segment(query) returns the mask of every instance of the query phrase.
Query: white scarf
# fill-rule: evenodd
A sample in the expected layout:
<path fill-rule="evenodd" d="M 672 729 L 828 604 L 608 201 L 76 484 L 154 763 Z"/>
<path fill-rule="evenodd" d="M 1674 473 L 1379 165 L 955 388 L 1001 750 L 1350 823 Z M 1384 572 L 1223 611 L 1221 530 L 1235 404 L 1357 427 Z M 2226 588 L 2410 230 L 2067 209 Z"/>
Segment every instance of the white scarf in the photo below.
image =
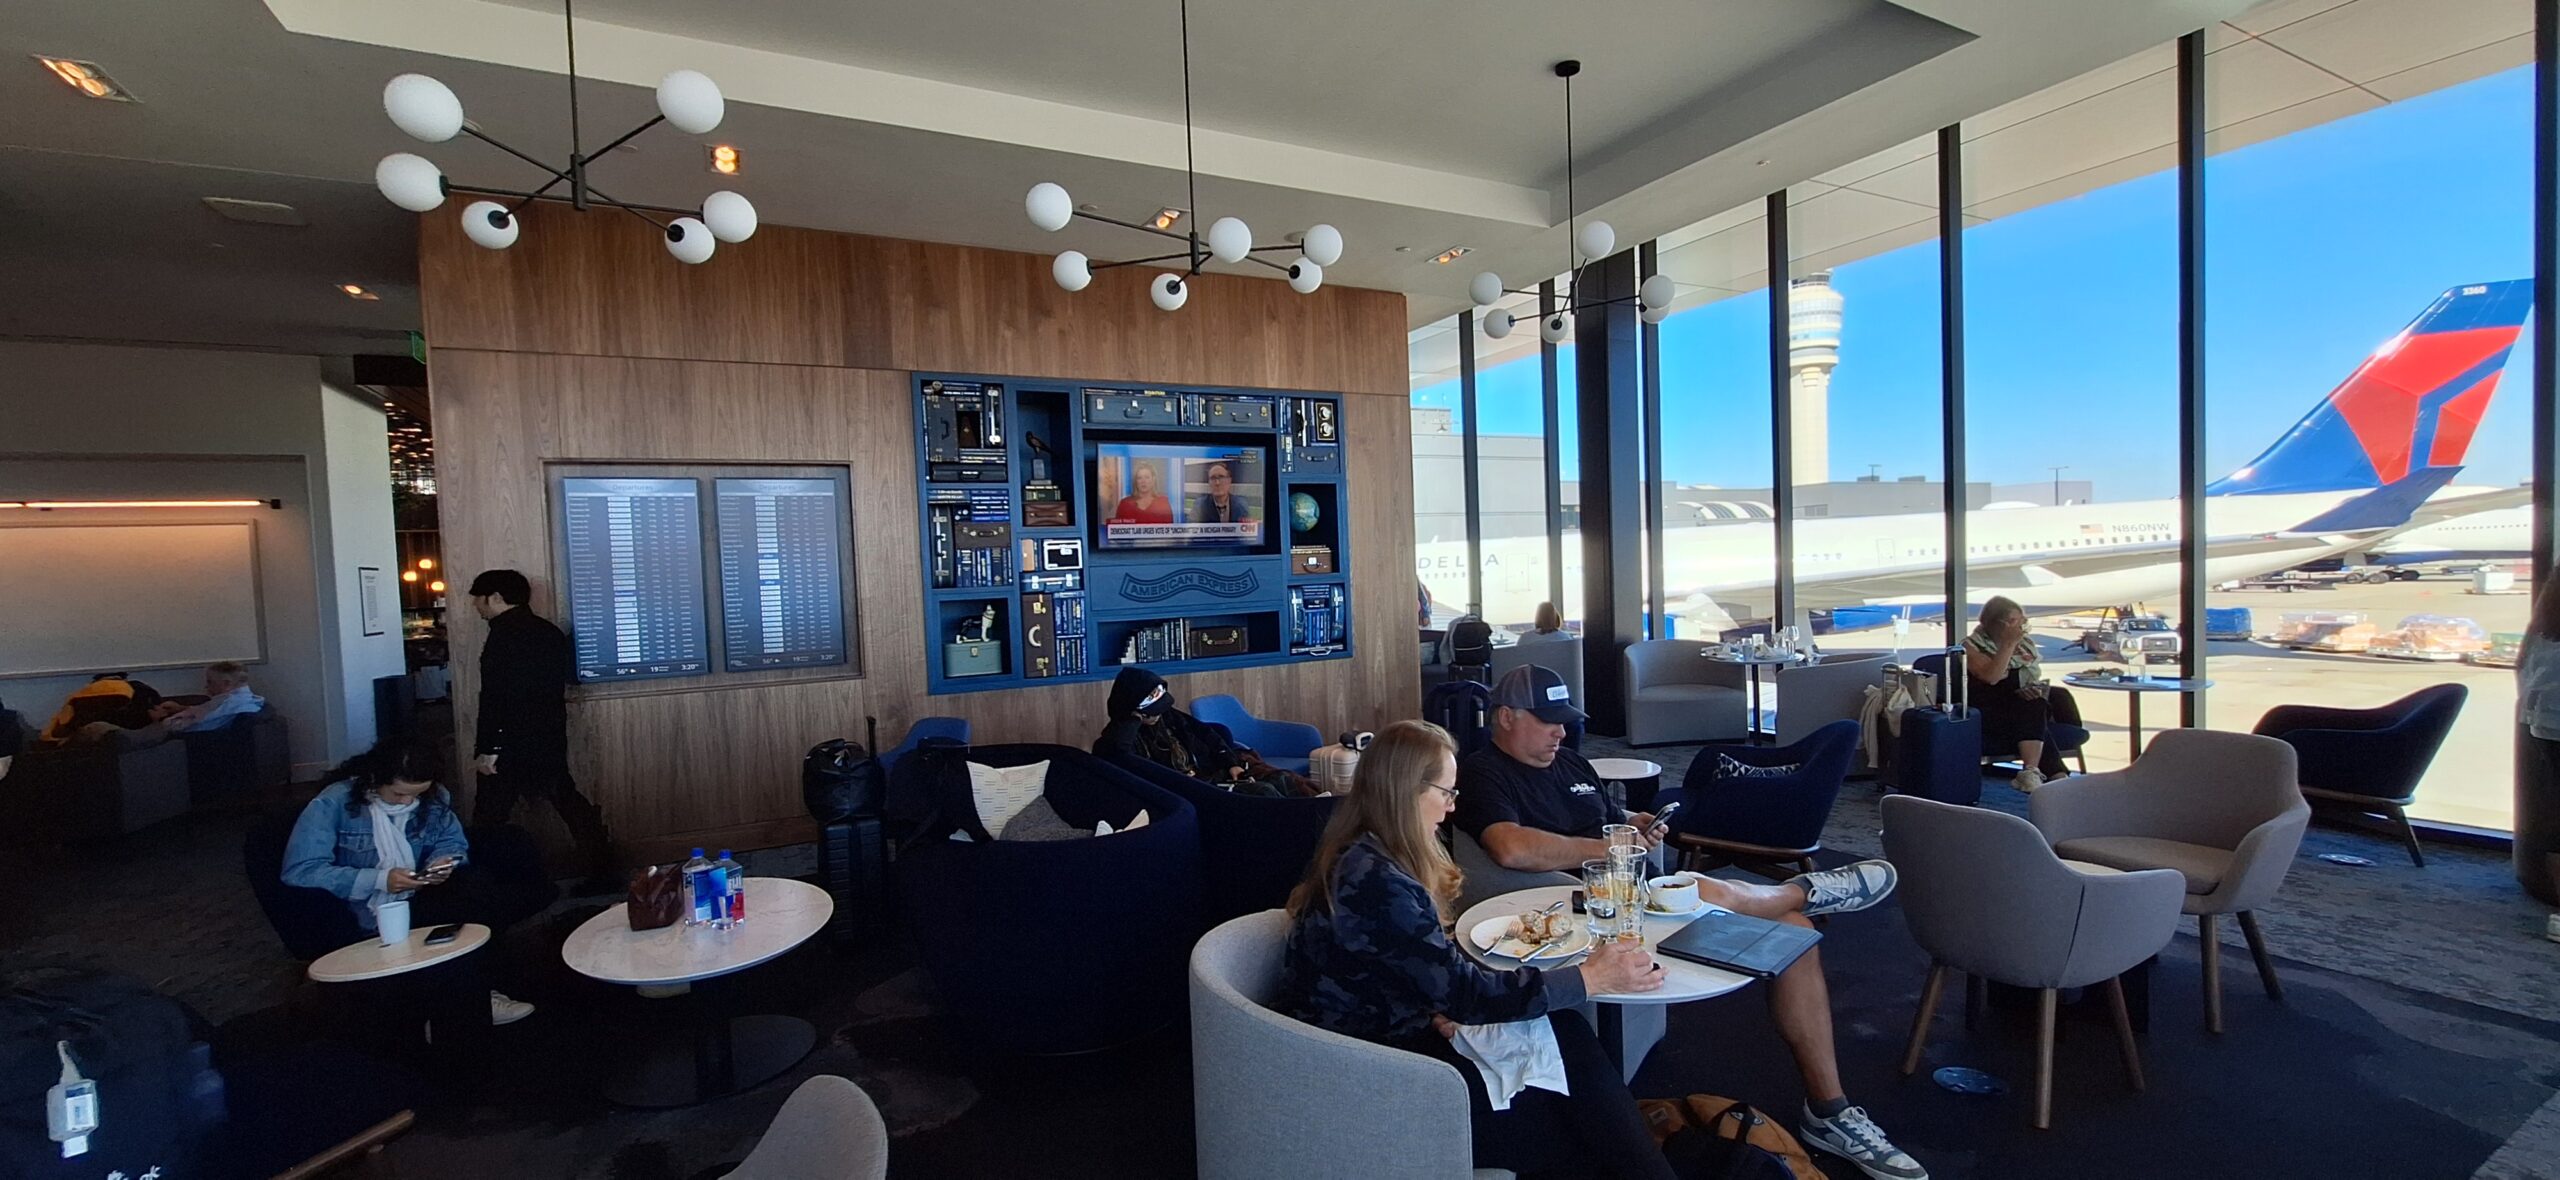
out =
<path fill-rule="evenodd" d="M 377 797 L 368 804 L 377 858 L 376 869 L 385 870 L 398 869 L 416 871 L 415 853 L 405 833 L 406 822 L 419 806 L 419 800 L 413 798 L 408 804 L 394 805 L 387 804 Z"/>

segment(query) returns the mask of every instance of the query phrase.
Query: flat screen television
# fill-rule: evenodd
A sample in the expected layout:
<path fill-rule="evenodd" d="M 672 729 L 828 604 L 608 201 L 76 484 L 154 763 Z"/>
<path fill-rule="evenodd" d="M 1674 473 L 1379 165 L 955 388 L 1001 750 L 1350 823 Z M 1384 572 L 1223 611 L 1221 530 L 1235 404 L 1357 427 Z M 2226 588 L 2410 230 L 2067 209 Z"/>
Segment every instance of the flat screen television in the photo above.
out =
<path fill-rule="evenodd" d="M 1269 497 L 1267 447 L 1247 445 L 1097 442 L 1090 446 L 1095 546 L 1098 550 L 1209 549 L 1269 551 L 1273 535 L 1266 512 Z"/>

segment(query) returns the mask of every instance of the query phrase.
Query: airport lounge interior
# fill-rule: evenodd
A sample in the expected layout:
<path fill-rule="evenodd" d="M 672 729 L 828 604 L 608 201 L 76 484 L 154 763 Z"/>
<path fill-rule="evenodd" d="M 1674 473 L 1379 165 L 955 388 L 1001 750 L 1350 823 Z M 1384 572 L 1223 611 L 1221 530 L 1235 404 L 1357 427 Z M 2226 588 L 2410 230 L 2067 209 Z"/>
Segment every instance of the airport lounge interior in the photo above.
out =
<path fill-rule="evenodd" d="M 2560 280 L 2560 0 L 1087 0 L 752 0 L 10 0 L 1 25 L 0 449 L 0 1180 L 1691 1177 L 1700 1180 L 2560 1179 Z"/>

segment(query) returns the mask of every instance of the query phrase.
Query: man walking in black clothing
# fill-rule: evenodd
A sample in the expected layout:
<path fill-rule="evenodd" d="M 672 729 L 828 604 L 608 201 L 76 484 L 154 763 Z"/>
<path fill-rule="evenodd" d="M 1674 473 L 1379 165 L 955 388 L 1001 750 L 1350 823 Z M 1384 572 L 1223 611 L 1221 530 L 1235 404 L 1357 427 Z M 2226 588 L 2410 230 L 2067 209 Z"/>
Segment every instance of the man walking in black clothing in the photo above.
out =
<path fill-rule="evenodd" d="M 612 864 L 609 842 L 600 810 L 579 792 L 570 774 L 567 756 L 565 692 L 573 677 L 573 651 L 563 631 L 529 609 L 530 583 L 520 571 L 499 569 L 481 572 L 468 589 L 475 611 L 490 624 L 479 659 L 480 681 L 474 768 L 479 779 L 473 822 L 487 826 L 507 823 L 520 797 L 548 798 L 576 841 L 590 883 L 603 884 Z"/>

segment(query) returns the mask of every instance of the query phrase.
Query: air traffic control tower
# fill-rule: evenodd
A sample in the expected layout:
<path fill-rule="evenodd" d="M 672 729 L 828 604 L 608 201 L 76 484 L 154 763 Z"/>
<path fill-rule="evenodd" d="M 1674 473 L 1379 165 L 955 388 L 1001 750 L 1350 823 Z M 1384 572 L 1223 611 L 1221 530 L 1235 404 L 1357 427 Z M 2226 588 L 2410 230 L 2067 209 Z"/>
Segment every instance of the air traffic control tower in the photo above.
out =
<path fill-rule="evenodd" d="M 1845 301 L 1830 284 L 1832 271 L 1824 270 L 1791 281 L 1789 295 L 1790 386 L 1792 483 L 1799 486 L 1828 483 L 1828 386 L 1837 363 Z"/>

